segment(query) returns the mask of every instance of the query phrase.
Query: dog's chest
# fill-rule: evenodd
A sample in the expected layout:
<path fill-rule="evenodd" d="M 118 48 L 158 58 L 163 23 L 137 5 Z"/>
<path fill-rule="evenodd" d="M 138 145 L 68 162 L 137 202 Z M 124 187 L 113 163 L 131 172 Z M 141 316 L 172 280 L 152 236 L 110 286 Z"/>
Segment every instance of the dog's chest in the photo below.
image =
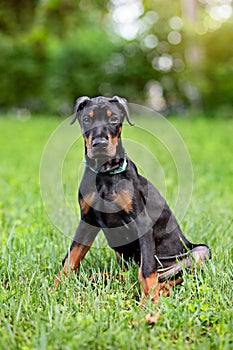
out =
<path fill-rule="evenodd" d="M 97 187 L 95 203 L 95 209 L 105 213 L 109 213 L 113 214 L 123 210 L 128 214 L 132 211 L 133 195 L 132 191 L 124 186 L 119 186 L 119 184 L 113 184 L 115 185 L 109 184 L 104 183 Z"/>

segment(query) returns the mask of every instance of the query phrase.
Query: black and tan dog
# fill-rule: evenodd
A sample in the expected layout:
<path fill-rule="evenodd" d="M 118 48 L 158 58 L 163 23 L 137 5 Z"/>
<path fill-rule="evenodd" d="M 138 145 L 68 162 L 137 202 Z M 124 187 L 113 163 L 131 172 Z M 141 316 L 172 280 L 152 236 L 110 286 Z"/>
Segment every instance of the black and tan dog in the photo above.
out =
<path fill-rule="evenodd" d="M 153 301 L 157 303 L 160 292 L 167 280 L 170 286 L 174 285 L 182 271 L 183 267 L 190 268 L 193 262 L 201 264 L 210 256 L 210 251 L 207 245 L 191 244 L 183 234 L 174 216 L 165 201 L 154 186 L 146 179 L 138 174 L 135 164 L 127 157 L 121 141 L 121 133 L 123 121 L 125 117 L 130 125 L 134 125 L 130 119 L 126 100 L 117 96 L 111 98 L 101 97 L 94 98 L 82 97 L 77 99 L 74 116 L 71 125 L 78 119 L 85 142 L 85 171 L 79 189 L 79 200 L 81 211 L 81 220 L 76 231 L 71 247 L 63 262 L 63 271 L 66 276 L 70 265 L 71 270 L 76 270 L 93 242 L 100 229 L 104 232 L 110 246 L 115 250 L 118 261 L 133 261 L 139 264 L 139 279 L 142 296 L 151 296 Z M 60 281 L 60 272 L 55 281 L 55 288 Z"/>

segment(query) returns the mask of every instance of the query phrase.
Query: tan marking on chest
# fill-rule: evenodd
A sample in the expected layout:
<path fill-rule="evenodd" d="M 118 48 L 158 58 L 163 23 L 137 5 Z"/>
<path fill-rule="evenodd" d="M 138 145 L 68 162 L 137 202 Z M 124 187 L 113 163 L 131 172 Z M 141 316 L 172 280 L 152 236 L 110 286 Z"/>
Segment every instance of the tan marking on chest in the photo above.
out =
<path fill-rule="evenodd" d="M 92 206 L 93 202 L 94 204 L 95 197 L 95 193 L 90 193 L 80 200 L 80 205 L 82 210 L 85 215 L 87 214 Z"/>
<path fill-rule="evenodd" d="M 132 196 L 127 190 L 123 190 L 115 194 L 114 197 L 114 201 L 127 213 L 131 212 L 132 210 Z"/>

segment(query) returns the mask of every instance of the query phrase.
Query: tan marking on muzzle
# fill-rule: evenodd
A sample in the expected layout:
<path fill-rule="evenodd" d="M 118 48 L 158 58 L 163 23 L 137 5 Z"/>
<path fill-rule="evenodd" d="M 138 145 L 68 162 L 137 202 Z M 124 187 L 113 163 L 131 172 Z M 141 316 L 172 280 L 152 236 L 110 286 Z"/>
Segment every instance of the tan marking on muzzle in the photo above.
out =
<path fill-rule="evenodd" d="M 112 113 L 112 111 L 111 110 L 107 110 L 106 115 L 107 113 L 107 117 L 111 117 Z"/>
<path fill-rule="evenodd" d="M 90 156 L 92 152 L 92 137 L 91 135 L 88 137 L 85 136 L 85 142 L 87 150 L 88 157 L 89 156 Z"/>
<path fill-rule="evenodd" d="M 119 133 L 117 136 L 113 136 L 109 134 L 108 137 L 108 138 L 110 142 L 110 144 L 111 144 L 116 147 L 118 145 L 118 141 Z"/>

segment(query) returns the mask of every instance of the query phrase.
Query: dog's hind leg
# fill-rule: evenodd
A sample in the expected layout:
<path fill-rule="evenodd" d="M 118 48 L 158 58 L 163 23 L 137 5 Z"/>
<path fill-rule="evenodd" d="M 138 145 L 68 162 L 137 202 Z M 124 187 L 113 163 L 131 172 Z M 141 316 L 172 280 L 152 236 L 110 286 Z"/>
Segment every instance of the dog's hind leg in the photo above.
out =
<path fill-rule="evenodd" d="M 140 266 L 138 276 L 142 301 L 147 297 L 151 297 L 153 303 L 157 303 L 158 301 L 160 288 L 158 278 L 157 267 L 157 263 L 155 257 L 155 242 L 153 238 L 153 231 L 152 229 L 140 238 L 141 259 Z"/>
<path fill-rule="evenodd" d="M 159 257 L 160 262 L 167 267 L 162 267 L 158 269 L 159 279 L 160 283 L 170 279 L 176 279 L 177 277 L 181 277 L 183 269 L 191 269 L 196 264 L 202 265 L 211 258 L 211 252 L 208 246 L 201 244 L 199 245 L 193 245 L 194 247 L 192 249 L 185 253 L 174 256 Z"/>

